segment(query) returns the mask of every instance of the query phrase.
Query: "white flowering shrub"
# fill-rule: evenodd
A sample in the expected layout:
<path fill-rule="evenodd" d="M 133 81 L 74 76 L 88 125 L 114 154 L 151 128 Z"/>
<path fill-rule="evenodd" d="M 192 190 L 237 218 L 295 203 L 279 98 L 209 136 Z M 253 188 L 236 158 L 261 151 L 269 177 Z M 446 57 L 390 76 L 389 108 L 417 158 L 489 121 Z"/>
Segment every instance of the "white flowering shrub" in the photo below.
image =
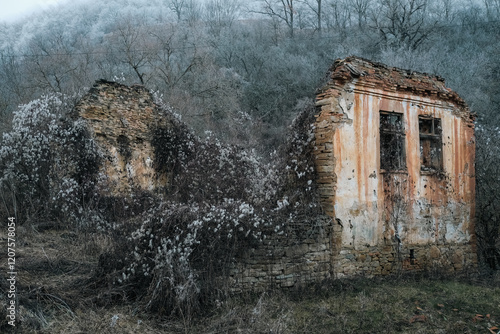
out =
<path fill-rule="evenodd" d="M 178 189 L 185 189 L 185 197 L 181 200 L 189 202 L 193 202 L 208 201 L 212 203 L 219 203 L 223 202 L 228 198 L 248 200 L 254 197 L 254 182 L 259 175 L 262 174 L 259 158 L 252 152 L 248 152 L 239 147 L 231 145 L 225 145 L 219 141 L 216 137 L 209 133 L 207 137 L 197 145 L 196 150 L 188 162 L 180 175 L 173 180 L 173 185 Z"/>
<path fill-rule="evenodd" d="M 16 214 L 18 217 L 29 218 L 42 215 L 56 219 L 70 216 L 81 211 L 81 205 L 93 195 L 94 177 L 98 168 L 99 153 L 95 144 L 88 134 L 85 126 L 81 120 L 71 120 L 72 103 L 67 103 L 64 96 L 55 94 L 45 96 L 20 107 L 14 114 L 12 130 L 3 134 L 0 151 L 0 192 L 3 198 L 10 215 Z"/>
<path fill-rule="evenodd" d="M 178 200 L 182 202 L 202 202 L 219 203 L 229 198 L 255 202 L 269 201 L 275 194 L 277 175 L 272 172 L 273 167 L 264 165 L 261 158 L 252 150 L 245 150 L 239 146 L 222 143 L 213 133 L 207 131 L 205 139 L 200 139 L 192 133 L 177 115 L 173 114 L 168 107 L 157 100 L 155 103 L 163 110 L 163 117 L 168 117 L 170 126 L 156 128 L 153 132 L 152 143 L 155 153 L 154 165 L 157 173 L 168 174 L 171 181 L 166 191 L 168 198 Z"/>
<path fill-rule="evenodd" d="M 138 298 L 147 310 L 155 312 L 177 312 L 185 314 L 224 297 L 229 270 L 246 249 L 256 247 L 265 239 L 280 238 L 287 240 L 287 235 L 306 238 L 315 215 L 322 214 L 316 196 L 314 159 L 312 153 L 314 146 L 314 111 L 309 108 L 301 113 L 294 122 L 289 139 L 280 154 L 274 153 L 267 164 L 253 151 L 248 151 L 236 146 L 224 144 L 209 132 L 204 140 L 196 137 L 175 116 L 171 116 L 171 127 L 154 129 L 152 142 L 155 150 L 155 163 L 157 172 L 168 173 L 170 182 L 165 191 L 151 203 L 141 204 L 144 209 L 139 215 L 141 205 L 134 204 L 138 199 L 129 200 L 121 199 L 122 208 L 114 211 L 123 212 L 122 218 L 130 217 L 128 227 L 133 231 L 125 232 L 125 223 L 121 225 L 119 233 L 113 227 L 108 231 L 116 237 L 116 248 L 113 253 L 101 256 L 98 277 L 107 276 L 116 289 L 123 289 L 126 296 Z"/>
<path fill-rule="evenodd" d="M 207 206 L 189 205 L 177 202 L 163 202 L 144 213 L 144 220 L 137 229 L 127 237 L 123 244 L 129 245 L 121 268 L 117 272 L 112 283 L 129 288 L 129 292 L 142 296 L 144 304 L 149 311 L 170 310 L 179 310 L 183 312 L 201 298 L 212 299 L 207 297 L 221 291 L 220 279 L 226 277 L 237 253 L 249 245 L 258 243 L 263 237 L 263 231 L 270 225 L 250 203 L 228 200 L 217 206 Z M 102 258 L 101 265 L 116 266 L 116 261 L 106 262 L 107 258 Z M 110 271 L 115 268 L 106 268 L 105 273 Z"/>
<path fill-rule="evenodd" d="M 289 206 L 288 211 L 294 221 L 310 218 L 321 214 L 321 208 L 317 194 L 316 176 L 314 148 L 315 142 L 314 126 L 315 122 L 315 108 L 312 102 L 304 101 L 304 105 L 292 123 L 288 138 L 280 153 L 281 153 L 277 168 L 281 173 L 277 195 L 281 200 L 277 206 Z"/>

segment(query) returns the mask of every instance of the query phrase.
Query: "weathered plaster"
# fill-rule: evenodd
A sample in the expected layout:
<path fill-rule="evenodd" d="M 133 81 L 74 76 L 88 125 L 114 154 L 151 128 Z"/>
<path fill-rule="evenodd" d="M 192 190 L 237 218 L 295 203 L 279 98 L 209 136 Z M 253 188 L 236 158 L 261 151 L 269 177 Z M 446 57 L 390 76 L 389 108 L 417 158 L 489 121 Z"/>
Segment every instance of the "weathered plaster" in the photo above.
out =
<path fill-rule="evenodd" d="M 360 265 L 346 258 L 346 254 L 364 253 L 367 249 L 387 247 L 387 257 L 393 261 L 397 254 L 413 252 L 420 257 L 420 266 L 431 264 L 423 250 L 415 251 L 420 247 L 455 245 L 460 251 L 475 254 L 474 221 L 474 191 L 475 187 L 474 164 L 474 128 L 471 115 L 463 101 L 446 87 L 442 79 L 389 67 L 352 57 L 337 62 L 332 69 L 331 79 L 317 97 L 317 155 L 318 181 L 322 188 L 333 191 L 320 193 L 325 211 L 341 225 L 335 238 L 337 253 L 336 274 L 348 274 Z M 404 143 L 406 150 L 406 169 L 399 171 L 383 171 L 380 166 L 380 111 L 402 113 L 405 134 Z M 421 171 L 420 152 L 419 121 L 420 114 L 441 119 L 442 137 L 443 170 L 439 172 Z M 325 157 L 325 142 L 331 149 L 330 156 Z M 388 273 L 397 268 L 396 264 L 389 269 L 384 267 L 383 273 Z M 476 261 L 473 255 L 466 264 L 474 266 Z"/>

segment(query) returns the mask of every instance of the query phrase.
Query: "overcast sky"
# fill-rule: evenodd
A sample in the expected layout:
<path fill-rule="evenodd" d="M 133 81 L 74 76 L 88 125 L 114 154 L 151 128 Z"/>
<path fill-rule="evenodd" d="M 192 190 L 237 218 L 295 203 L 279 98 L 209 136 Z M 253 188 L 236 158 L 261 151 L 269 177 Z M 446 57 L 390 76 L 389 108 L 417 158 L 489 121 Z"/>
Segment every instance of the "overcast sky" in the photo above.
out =
<path fill-rule="evenodd" d="M 55 5 L 66 1 L 68 0 L 0 0 L 0 21 L 12 22 L 18 19 L 37 11 L 45 10 L 49 9 L 51 5 Z"/>

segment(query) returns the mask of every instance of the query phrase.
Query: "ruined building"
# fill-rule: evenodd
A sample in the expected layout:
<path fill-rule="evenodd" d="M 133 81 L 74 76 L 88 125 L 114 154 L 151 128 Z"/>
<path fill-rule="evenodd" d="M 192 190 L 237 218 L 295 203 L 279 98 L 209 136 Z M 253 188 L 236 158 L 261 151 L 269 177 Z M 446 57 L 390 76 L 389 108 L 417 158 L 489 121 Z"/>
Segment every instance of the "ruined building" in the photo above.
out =
<path fill-rule="evenodd" d="M 317 96 L 316 147 L 316 162 L 321 201 L 327 214 L 335 220 L 332 244 L 334 274 L 351 275 L 362 272 L 374 274 L 388 274 L 400 266 L 404 269 L 420 269 L 437 267 L 452 271 L 476 264 L 474 223 L 475 178 L 474 173 L 475 143 L 473 117 L 465 103 L 457 94 L 445 87 L 444 80 L 438 77 L 390 67 L 355 57 L 350 57 L 336 62 L 331 69 L 329 81 Z"/>
<path fill-rule="evenodd" d="M 166 179 L 156 172 L 153 165 L 154 157 L 154 152 L 151 141 L 154 131 L 158 128 L 174 127 L 169 118 L 165 117 L 156 106 L 150 92 L 142 86 L 136 85 L 129 87 L 118 83 L 99 80 L 79 102 L 75 108 L 78 115 L 87 121 L 93 135 L 106 155 L 105 164 L 101 168 L 103 173 L 108 179 L 108 190 L 110 195 L 119 195 L 129 193 L 132 189 L 141 190 L 152 190 L 167 183 Z"/>
<path fill-rule="evenodd" d="M 476 266 L 474 223 L 475 180 L 474 171 L 475 146 L 473 116 L 462 99 L 445 86 L 444 80 L 435 76 L 390 67 L 355 57 L 337 60 L 330 70 L 327 84 L 317 94 L 313 149 L 317 175 L 318 194 L 325 215 L 311 218 L 306 222 L 296 222 L 299 227 L 289 235 L 275 236 L 254 249 L 248 249 L 231 272 L 231 280 L 238 289 L 253 289 L 272 285 L 284 287 L 335 277 L 359 275 L 384 275 L 409 270 L 427 270 L 435 268 L 449 272 L 457 272 Z M 168 176 L 155 170 L 151 138 L 155 128 L 167 129 L 176 126 L 164 115 L 160 115 L 149 92 L 140 86 L 129 87 L 99 80 L 75 109 L 88 123 L 97 140 L 109 157 L 102 169 L 110 180 L 110 193 L 118 195 L 134 189 L 151 190 L 168 184 Z"/>

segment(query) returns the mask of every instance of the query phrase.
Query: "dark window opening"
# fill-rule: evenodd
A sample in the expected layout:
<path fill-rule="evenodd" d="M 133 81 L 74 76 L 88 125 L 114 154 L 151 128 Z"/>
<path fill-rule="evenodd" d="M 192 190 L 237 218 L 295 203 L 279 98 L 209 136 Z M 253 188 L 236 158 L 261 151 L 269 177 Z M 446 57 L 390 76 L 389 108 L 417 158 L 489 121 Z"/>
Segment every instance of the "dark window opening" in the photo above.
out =
<path fill-rule="evenodd" d="M 410 249 L 410 264 L 413 265 L 415 264 L 415 254 L 414 249 Z"/>
<path fill-rule="evenodd" d="M 405 133 L 403 123 L 403 115 L 399 113 L 380 111 L 380 168 L 387 171 L 402 170 L 406 168 L 405 141 Z"/>
<path fill-rule="evenodd" d="M 425 117 L 419 116 L 420 149 L 421 170 L 426 171 L 441 171 L 443 167 L 442 150 L 442 136 L 441 119 Z"/>

